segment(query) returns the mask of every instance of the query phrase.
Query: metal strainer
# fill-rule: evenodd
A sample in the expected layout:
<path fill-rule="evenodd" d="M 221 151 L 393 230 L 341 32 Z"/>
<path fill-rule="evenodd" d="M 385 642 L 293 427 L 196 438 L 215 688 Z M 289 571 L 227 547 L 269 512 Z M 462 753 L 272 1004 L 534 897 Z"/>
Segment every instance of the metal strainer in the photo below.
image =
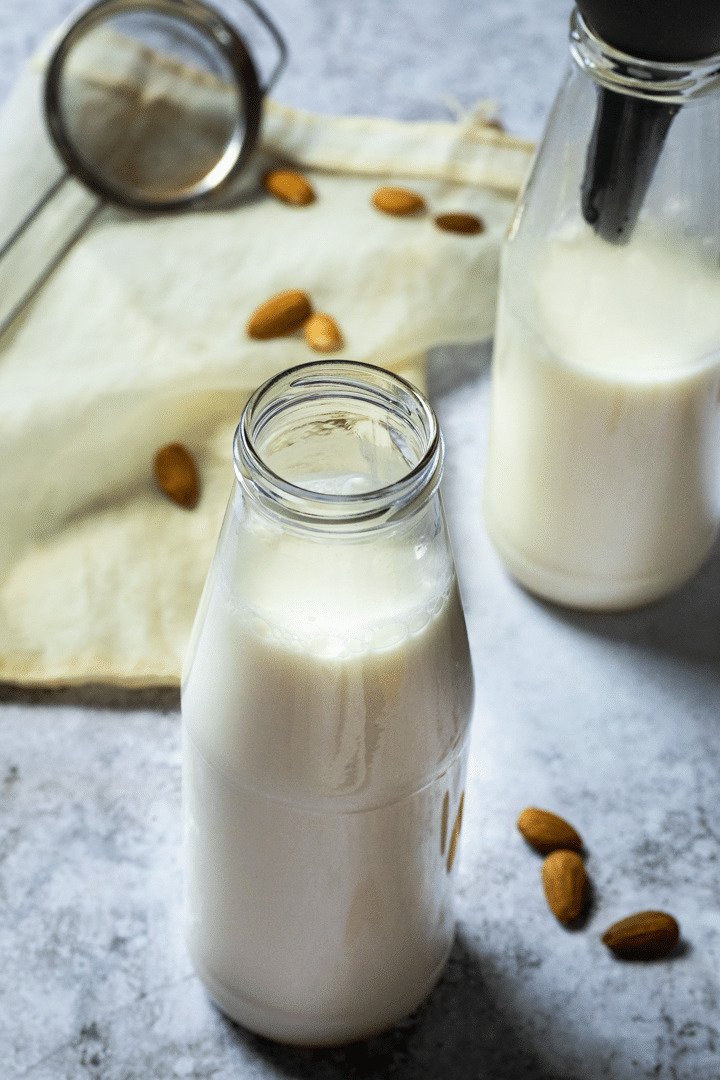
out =
<path fill-rule="evenodd" d="M 54 268 L 106 203 L 138 211 L 165 212 L 193 208 L 225 188 L 241 173 L 257 142 L 263 97 L 278 78 L 288 55 L 284 40 L 265 12 L 252 0 L 237 0 L 258 19 L 277 51 L 273 68 L 262 85 L 247 42 L 236 27 L 219 9 L 199 0 L 100 0 L 63 27 L 45 74 L 44 107 L 48 130 L 65 168 L 0 248 L 2 260 L 72 175 L 100 198 L 0 324 L 1 333 L 37 292 Z"/>

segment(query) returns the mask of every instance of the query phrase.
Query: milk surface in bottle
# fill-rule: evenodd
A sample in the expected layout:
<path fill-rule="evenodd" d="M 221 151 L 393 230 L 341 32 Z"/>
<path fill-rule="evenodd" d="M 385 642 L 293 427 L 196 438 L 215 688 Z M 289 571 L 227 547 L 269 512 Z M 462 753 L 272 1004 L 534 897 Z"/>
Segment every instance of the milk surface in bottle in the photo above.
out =
<path fill-rule="evenodd" d="M 307 365 L 281 378 L 243 422 L 256 440 L 262 460 L 295 485 L 266 496 L 273 476 L 252 471 L 240 428 L 235 447 L 241 483 L 234 492 L 197 620 L 182 688 L 188 942 L 197 972 L 223 1011 L 252 1029 L 282 1041 L 310 1044 L 341 1043 L 384 1029 L 411 1010 L 429 993 L 443 966 L 453 938 L 452 881 L 462 814 L 472 679 L 465 624 L 437 488 L 442 444 L 434 439 L 434 417 L 408 386 L 376 369 L 331 363 Z M 381 394 L 397 394 L 408 415 L 387 420 Z M 355 399 L 348 397 L 347 380 L 371 380 Z M 314 372 L 311 390 L 325 402 L 307 404 L 309 371 Z M 419 461 L 419 476 L 406 480 Z"/>

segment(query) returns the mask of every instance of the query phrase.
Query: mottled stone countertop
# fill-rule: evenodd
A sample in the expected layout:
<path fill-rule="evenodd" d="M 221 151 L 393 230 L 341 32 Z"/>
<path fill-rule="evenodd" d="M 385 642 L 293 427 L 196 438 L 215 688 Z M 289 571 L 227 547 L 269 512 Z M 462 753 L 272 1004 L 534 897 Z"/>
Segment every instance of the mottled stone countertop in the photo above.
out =
<path fill-rule="evenodd" d="M 388 1034 L 363 1044 L 332 1051 L 293 1051 L 253 1037 L 229 1022 L 210 1004 L 192 971 L 181 936 L 179 716 L 177 696 L 168 692 L 120 697 L 99 691 L 32 694 L 3 689 L 0 707 L 0 1073 L 5 1080 L 141 1080 L 180 1077 L 247 1080 L 256 1078 L 526 1080 L 713 1080 L 720 1075 L 720 819 L 720 554 L 717 550 L 699 576 L 672 598 L 630 615 L 595 616 L 566 613 L 534 600 L 508 580 L 486 538 L 480 511 L 488 397 L 489 347 L 440 350 L 432 357 L 431 392 L 448 444 L 445 497 L 467 612 L 478 690 L 457 899 L 459 934 L 444 976 L 424 1007 Z M 462 0 L 438 5 L 426 0 L 266 0 L 292 44 L 292 60 L 275 96 L 314 110 L 382 113 L 403 118 L 446 117 L 448 95 L 464 105 L 495 97 L 510 130 L 538 137 L 562 72 L 569 5 L 563 0 Z M 539 885 L 540 863 L 515 831 L 516 814 L 528 803 L 554 808 L 574 822 L 584 835 L 594 889 L 590 913 L 582 928 L 567 932 L 549 914 Z M 598 939 L 608 924 L 627 913 L 652 906 L 671 910 L 682 924 L 682 943 L 669 959 L 644 965 L 616 961 Z M 6 92 L 26 55 L 68 6 L 64 0 L 19 5 L 0 0 L 0 91 Z"/>

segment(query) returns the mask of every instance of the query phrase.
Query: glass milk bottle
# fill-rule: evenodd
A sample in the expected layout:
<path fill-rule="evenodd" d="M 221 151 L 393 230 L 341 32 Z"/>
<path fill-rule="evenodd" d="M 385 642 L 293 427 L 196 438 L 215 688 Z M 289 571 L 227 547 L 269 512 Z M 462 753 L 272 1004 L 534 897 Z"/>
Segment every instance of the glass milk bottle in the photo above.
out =
<path fill-rule="evenodd" d="M 234 441 L 236 482 L 194 628 L 182 686 L 187 935 L 195 968 L 213 998 L 230 1017 L 258 1033 L 285 1042 L 312 1045 L 344 1043 L 386 1028 L 416 1007 L 432 988 L 447 958 L 454 933 L 452 883 L 462 812 L 473 682 L 464 618 L 438 489 L 444 449 L 434 414 L 424 398 L 402 379 L 364 364 L 325 361 L 294 368 L 263 385 L 249 401 Z"/>
<path fill-rule="evenodd" d="M 629 608 L 663 596 L 691 576 L 706 559 L 717 532 L 720 441 L 720 54 L 696 60 L 701 45 L 720 48 L 720 7 L 714 5 L 715 37 L 705 22 L 701 41 L 676 42 L 672 0 L 652 6 L 603 4 L 597 0 L 593 14 L 614 38 L 641 54 L 632 56 L 601 39 L 576 10 L 571 21 L 570 65 L 504 246 L 493 367 L 489 451 L 485 489 L 485 517 L 491 539 L 511 574 L 529 590 L 562 604 L 597 609 Z M 623 24 L 628 18 L 652 17 L 652 26 Z M 698 33 L 690 19 L 688 37 Z"/>

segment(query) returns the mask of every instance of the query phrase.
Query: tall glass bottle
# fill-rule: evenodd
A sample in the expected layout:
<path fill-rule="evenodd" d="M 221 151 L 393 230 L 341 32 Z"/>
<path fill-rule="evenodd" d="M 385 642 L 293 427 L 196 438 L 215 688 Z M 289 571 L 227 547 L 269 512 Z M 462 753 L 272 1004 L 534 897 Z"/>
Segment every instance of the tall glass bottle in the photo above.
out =
<path fill-rule="evenodd" d="M 588 608 L 625 608 L 648 602 L 676 588 L 702 564 L 714 542 L 719 519 L 720 409 L 720 57 L 668 62 L 631 56 L 601 41 L 576 10 L 571 21 L 570 64 L 503 250 L 493 371 L 489 452 L 485 490 L 485 517 L 490 536 L 512 575 L 530 590 L 559 603 Z"/>
<path fill-rule="evenodd" d="M 426 400 L 401 379 L 366 365 L 328 361 L 305 365 L 280 375 L 256 392 L 244 412 L 234 443 L 236 482 L 196 622 L 183 680 L 184 798 L 188 941 L 196 969 L 215 1000 L 232 1018 L 265 1036 L 298 1044 L 340 1044 L 388 1027 L 424 999 L 444 965 L 453 938 L 452 885 L 461 820 L 473 681 L 464 618 L 438 489 L 444 452 L 437 422 Z"/>

